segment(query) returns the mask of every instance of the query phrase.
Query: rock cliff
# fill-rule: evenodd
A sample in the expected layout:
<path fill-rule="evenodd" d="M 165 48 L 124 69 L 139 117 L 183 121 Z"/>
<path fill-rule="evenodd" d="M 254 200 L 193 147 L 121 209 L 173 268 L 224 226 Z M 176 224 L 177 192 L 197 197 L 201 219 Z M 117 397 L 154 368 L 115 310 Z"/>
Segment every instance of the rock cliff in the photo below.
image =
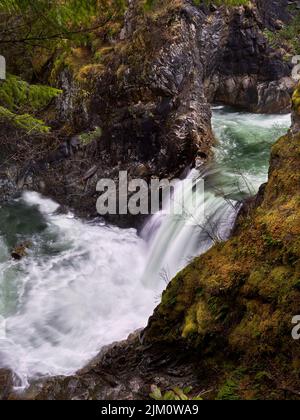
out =
<path fill-rule="evenodd" d="M 250 6 L 233 7 L 195 6 L 191 0 L 160 1 L 152 10 L 145 11 L 140 0 L 131 0 L 123 20 L 117 22 L 114 34 L 109 37 L 100 33 L 98 38 L 87 48 L 74 49 L 66 56 L 52 58 L 51 80 L 64 92 L 47 116 L 54 129 L 55 142 L 51 136 L 45 147 L 45 140 L 35 141 L 40 146 L 39 153 L 28 161 L 28 155 L 22 150 L 16 173 L 9 165 L 3 176 L 9 179 L 1 189 L 2 195 L 23 188 L 38 190 L 73 208 L 86 217 L 96 215 L 96 181 L 101 178 L 115 178 L 120 170 L 128 170 L 130 177 L 172 177 L 180 175 L 186 166 L 192 164 L 196 156 L 206 161 L 210 156 L 213 139 L 210 122 L 211 118 L 210 103 L 216 101 L 238 106 L 254 112 L 280 112 L 288 110 L 294 82 L 290 79 L 291 67 L 283 58 L 282 51 L 272 50 L 264 34 L 264 28 L 277 29 L 287 17 L 287 1 L 277 2 L 258 2 Z M 14 179 L 18 177 L 18 186 L 11 188 Z M 81 135 L 82 131 L 90 135 L 83 141 Z M 126 224 L 132 224 L 133 220 L 126 220 Z M 49 155 L 49 143 L 52 151 Z"/>

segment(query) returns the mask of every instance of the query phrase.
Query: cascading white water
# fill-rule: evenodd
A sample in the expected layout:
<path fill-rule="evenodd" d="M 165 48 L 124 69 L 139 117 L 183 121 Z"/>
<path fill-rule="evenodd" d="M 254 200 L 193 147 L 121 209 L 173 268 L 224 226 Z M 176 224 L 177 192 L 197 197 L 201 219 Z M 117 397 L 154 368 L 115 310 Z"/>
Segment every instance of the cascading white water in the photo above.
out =
<path fill-rule="evenodd" d="M 145 283 L 149 285 L 158 284 L 163 280 L 168 281 L 193 258 L 204 253 L 216 242 L 225 240 L 229 237 L 235 222 L 240 206 L 239 200 L 256 192 L 261 184 L 265 182 L 267 178 L 269 156 L 271 143 L 290 126 L 290 115 L 274 116 L 258 115 L 235 112 L 230 112 L 225 107 L 214 107 L 213 118 L 213 127 L 219 143 L 215 150 L 215 159 L 214 163 L 202 169 L 191 171 L 188 176 L 196 180 L 202 178 L 205 182 L 204 201 L 200 201 L 196 213 L 191 198 L 193 191 L 189 190 L 190 198 L 184 202 L 188 217 L 182 217 L 167 215 L 161 212 L 151 218 L 146 225 L 142 234 L 149 246 L 149 258 L 143 276 Z M 174 191 L 174 201 L 182 199 Z M 204 219 L 197 216 L 204 211 Z"/>
<path fill-rule="evenodd" d="M 149 253 L 148 262 L 143 275 L 143 280 L 146 285 L 159 285 L 163 279 L 166 282 L 172 279 L 174 275 L 188 264 L 188 262 L 196 256 L 204 253 L 211 247 L 213 243 L 227 239 L 229 236 L 235 221 L 237 212 L 240 206 L 237 202 L 229 198 L 225 200 L 221 193 L 217 194 L 211 187 L 206 189 L 202 198 L 198 200 L 198 203 L 193 203 L 192 196 L 196 193 L 191 190 L 187 191 L 188 195 L 188 199 L 183 200 L 181 204 L 183 208 L 183 215 L 178 215 L 166 214 L 162 211 L 149 220 L 144 229 L 142 234 L 149 246 Z M 196 182 L 206 178 L 219 175 L 216 169 L 207 168 L 203 171 L 194 169 L 187 175 Z M 179 195 L 175 189 L 173 200 L 180 203 L 182 199 L 180 187 L 179 189 Z"/>
<path fill-rule="evenodd" d="M 266 178 L 270 145 L 290 124 L 290 116 L 264 116 L 229 112 L 221 108 L 214 112 L 213 125 L 220 144 L 216 150 L 216 162 L 209 167 L 191 171 L 189 176 L 197 179 L 204 176 L 206 184 L 205 197 L 205 223 L 195 223 L 198 214 L 191 215 L 187 208 L 187 217 L 172 218 L 158 214 L 152 217 L 144 229 L 143 238 L 139 237 L 134 229 L 123 229 L 80 221 L 72 216 L 56 213 L 57 204 L 34 193 L 26 193 L 22 199 L 0 208 L 0 366 L 10 367 L 17 373 L 25 387 L 28 378 L 47 375 L 70 374 L 83 366 L 105 345 L 124 338 L 131 332 L 145 325 L 149 316 L 158 302 L 158 297 L 165 286 L 166 277 L 170 278 L 194 256 L 206 251 L 215 240 L 227 237 L 235 220 L 237 199 L 249 193 L 249 184 L 240 173 L 246 174 L 255 191 Z M 11 248 L 28 238 L 33 244 L 28 257 L 18 262 L 11 260 L 9 255 Z M 202 199 L 199 203 L 199 214 L 202 210 Z M 186 203 L 190 203 L 191 193 Z"/>

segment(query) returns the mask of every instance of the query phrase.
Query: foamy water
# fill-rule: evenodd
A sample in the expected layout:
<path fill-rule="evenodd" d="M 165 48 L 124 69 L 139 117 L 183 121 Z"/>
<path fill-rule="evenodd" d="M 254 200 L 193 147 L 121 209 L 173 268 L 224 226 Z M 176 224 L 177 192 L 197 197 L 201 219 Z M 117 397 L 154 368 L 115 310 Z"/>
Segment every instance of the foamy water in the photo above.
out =
<path fill-rule="evenodd" d="M 32 206 L 37 206 L 43 217 L 46 226 L 41 233 L 32 236 L 34 252 L 21 262 L 13 262 L 7 259 L 8 251 L 2 244 L 2 253 L 6 256 L 0 264 L 1 301 L 5 297 L 6 303 L 0 323 L 0 356 L 1 364 L 13 368 L 24 382 L 28 376 L 70 374 L 81 367 L 93 357 L 102 346 L 127 337 L 129 333 L 144 325 L 154 306 L 155 297 L 152 291 L 144 287 L 140 281 L 145 259 L 145 244 L 137 235 L 135 230 L 125 230 L 85 223 L 69 215 L 56 215 L 57 204 L 34 193 L 25 193 L 23 199 L 24 210 L 30 212 Z"/>

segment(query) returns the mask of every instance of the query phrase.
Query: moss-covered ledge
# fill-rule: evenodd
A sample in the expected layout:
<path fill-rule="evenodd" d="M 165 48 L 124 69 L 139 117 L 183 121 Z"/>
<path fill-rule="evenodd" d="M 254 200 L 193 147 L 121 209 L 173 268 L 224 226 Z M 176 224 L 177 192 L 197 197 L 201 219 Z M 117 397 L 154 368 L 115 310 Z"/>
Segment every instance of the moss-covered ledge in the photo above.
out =
<path fill-rule="evenodd" d="M 172 281 L 163 295 L 161 303 L 150 320 L 144 336 L 146 343 L 166 342 L 175 344 L 182 343 L 199 351 L 199 360 L 219 354 L 225 354 L 220 363 L 225 363 L 226 357 L 238 359 L 243 366 L 251 366 L 254 362 L 274 363 L 281 372 L 288 370 L 288 380 L 299 385 L 300 343 L 291 338 L 292 318 L 300 312 L 300 132 L 296 135 L 290 133 L 283 137 L 273 146 L 269 179 L 261 206 L 255 209 L 243 219 L 237 235 L 227 242 L 218 244 L 207 253 L 196 259 Z"/>

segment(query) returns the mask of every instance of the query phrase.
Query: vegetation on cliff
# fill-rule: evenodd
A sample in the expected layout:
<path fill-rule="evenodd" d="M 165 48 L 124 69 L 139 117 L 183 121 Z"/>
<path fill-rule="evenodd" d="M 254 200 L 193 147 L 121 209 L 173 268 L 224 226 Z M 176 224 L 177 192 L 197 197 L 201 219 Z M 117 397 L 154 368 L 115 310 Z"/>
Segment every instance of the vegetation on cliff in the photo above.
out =
<path fill-rule="evenodd" d="M 297 88 L 294 92 L 292 100 L 292 104 L 293 110 L 294 111 L 296 115 L 300 115 L 300 83 Z"/>
<path fill-rule="evenodd" d="M 50 128 L 45 125 L 43 121 L 34 117 L 34 115 L 47 107 L 55 97 L 61 93 L 61 91 L 57 89 L 42 85 L 31 85 L 17 77 L 16 76 L 8 75 L 7 79 L 0 84 L 0 121 L 9 122 L 13 125 L 28 132 L 48 132 Z"/>
<path fill-rule="evenodd" d="M 283 137 L 273 146 L 269 181 L 265 189 L 260 192 L 261 205 L 248 209 L 248 213 L 240 217 L 235 236 L 228 242 L 218 244 L 206 254 L 196 259 L 172 281 L 162 297 L 162 302 L 151 319 L 145 335 L 147 342 L 183 343 L 190 347 L 198 349 L 201 363 L 218 366 L 220 379 L 218 399 L 280 398 L 284 390 L 292 398 L 296 396 L 299 383 L 300 352 L 299 343 L 292 338 L 292 318 L 299 313 L 300 304 L 300 135 L 290 133 Z M 296 105 L 298 96 L 296 91 L 294 99 Z"/>
<path fill-rule="evenodd" d="M 1 83 L 0 88 L 1 119 L 5 124 L 10 123 L 20 129 L 31 132 L 47 132 L 50 128 L 39 118 L 35 118 L 37 113 L 44 110 L 53 98 L 59 94 L 58 90 L 46 85 L 56 81 L 47 76 L 47 68 L 53 69 L 49 72 L 52 74 L 57 65 L 57 61 L 63 61 L 59 57 L 72 54 L 70 49 L 87 45 L 98 36 L 100 31 L 117 16 L 123 16 L 125 8 L 125 1 L 96 0 L 92 1 L 79 0 L 50 2 L 46 0 L 33 1 L 9 0 L 0 0 L 0 40 L 1 54 L 5 55 L 7 59 L 8 71 L 11 73 L 6 81 Z M 32 82 L 41 81 L 38 85 Z"/>
<path fill-rule="evenodd" d="M 300 53 L 300 13 L 297 7 L 294 6 L 290 8 L 291 14 L 291 18 L 289 22 L 282 24 L 282 28 L 278 31 L 274 31 L 266 30 L 265 34 L 273 47 L 278 49 L 283 47 L 286 51 L 286 56 L 288 60 L 292 56 Z"/>
<path fill-rule="evenodd" d="M 84 42 L 92 31 L 102 26 L 104 21 L 110 20 L 116 12 L 123 13 L 125 9 L 126 2 L 123 0 L 71 0 L 65 1 L 57 0 L 49 2 L 48 0 L 31 1 L 15 0 L 1 0 L 0 4 L 1 22 L 0 32 L 1 36 L 1 44 L 8 44 L 12 45 L 21 44 L 26 44 L 26 48 L 34 48 L 38 46 L 49 47 L 53 45 L 56 49 L 58 42 L 63 44 L 68 40 L 74 40 L 77 42 Z"/>

